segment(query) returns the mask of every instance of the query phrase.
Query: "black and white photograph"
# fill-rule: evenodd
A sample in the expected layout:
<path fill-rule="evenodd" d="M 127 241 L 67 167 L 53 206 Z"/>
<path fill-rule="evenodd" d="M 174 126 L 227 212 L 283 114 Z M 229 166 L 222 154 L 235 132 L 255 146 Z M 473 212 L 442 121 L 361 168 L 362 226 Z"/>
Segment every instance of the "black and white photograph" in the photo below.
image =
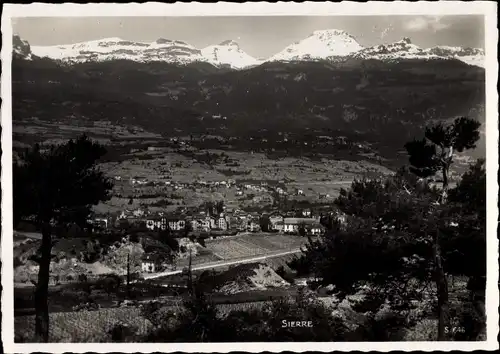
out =
<path fill-rule="evenodd" d="M 306 4 L 249 4 L 57 4 L 5 5 L 2 18 L 2 340 L 7 352 L 124 351 L 229 350 L 253 345 L 253 351 L 309 350 L 474 349 L 498 349 L 498 258 L 497 219 L 498 123 L 496 2 L 444 2 L 425 3 L 385 3 L 317 4 L 308 14 Z"/>

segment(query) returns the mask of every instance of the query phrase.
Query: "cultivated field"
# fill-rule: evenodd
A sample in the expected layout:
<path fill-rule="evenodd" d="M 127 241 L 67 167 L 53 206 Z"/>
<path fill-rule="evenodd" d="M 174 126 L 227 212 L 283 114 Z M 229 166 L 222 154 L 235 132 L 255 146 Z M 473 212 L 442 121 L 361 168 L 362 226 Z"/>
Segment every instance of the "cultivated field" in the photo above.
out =
<path fill-rule="evenodd" d="M 287 157 L 281 158 L 271 158 L 262 153 L 242 152 L 223 150 L 201 150 L 187 145 L 178 149 L 170 147 L 156 150 L 152 143 L 152 151 L 147 150 L 131 151 L 124 156 L 124 160 L 104 163 L 100 166 L 109 177 L 121 177 L 121 181 L 115 181 L 114 196 L 110 201 L 98 205 L 95 210 L 102 213 L 120 211 L 126 208 L 133 209 L 147 206 L 153 211 L 157 209 L 163 211 L 183 207 L 194 207 L 210 200 L 224 200 L 226 206 L 233 208 L 260 208 L 272 205 L 275 197 L 270 191 L 247 190 L 242 187 L 246 184 L 273 183 L 284 182 L 289 195 L 289 199 L 306 200 L 313 202 L 331 203 L 341 189 L 349 186 L 353 179 L 365 176 L 377 176 L 392 173 L 386 168 L 366 160 L 349 161 L 336 160 L 332 157 L 323 157 L 316 159 Z M 232 188 L 208 186 L 198 188 L 193 185 L 196 181 L 213 182 L 226 181 L 233 178 L 237 183 Z M 146 178 L 149 183 L 154 181 L 155 185 L 131 185 L 130 177 Z M 178 189 L 172 187 L 176 182 L 188 185 Z M 304 196 L 294 195 L 294 190 L 303 189 Z M 242 190 L 243 194 L 237 195 L 237 189 Z M 212 157 L 210 161 L 206 161 L 207 154 Z"/>
<path fill-rule="evenodd" d="M 269 254 L 276 252 L 283 251 L 283 252 L 295 250 L 301 247 L 306 241 L 304 238 L 297 236 L 293 236 L 269 234 L 251 234 L 245 236 L 209 241 L 207 243 L 207 248 L 215 255 L 221 259 L 225 260 L 229 260 L 247 257 L 257 256 Z"/>

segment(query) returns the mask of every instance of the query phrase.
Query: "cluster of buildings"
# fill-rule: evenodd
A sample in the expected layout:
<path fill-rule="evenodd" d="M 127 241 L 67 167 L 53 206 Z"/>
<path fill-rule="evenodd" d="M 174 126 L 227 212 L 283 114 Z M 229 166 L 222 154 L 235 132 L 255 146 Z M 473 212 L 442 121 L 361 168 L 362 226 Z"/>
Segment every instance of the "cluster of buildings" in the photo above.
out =
<path fill-rule="evenodd" d="M 319 235 L 324 231 L 324 227 L 321 225 L 319 216 L 313 217 L 310 210 L 304 210 L 301 217 L 289 217 L 276 213 L 264 217 L 264 216 L 258 213 L 248 213 L 238 210 L 230 213 L 222 213 L 215 215 L 208 215 L 202 212 L 195 215 L 173 216 L 170 217 L 162 216 L 153 217 L 146 220 L 146 227 L 151 230 L 191 231 L 196 232 L 258 232 L 265 228 L 269 231 L 291 234 L 302 234 Z"/>
<path fill-rule="evenodd" d="M 176 232 L 214 233 L 221 234 L 228 233 L 269 231 L 290 234 L 304 234 L 317 235 L 322 233 L 324 229 L 320 222 L 320 217 L 312 214 L 311 210 L 305 209 L 298 213 L 284 213 L 276 212 L 266 215 L 256 212 L 246 212 L 239 209 L 233 210 L 225 210 L 221 213 L 200 211 L 190 213 L 186 209 L 175 213 L 167 214 L 163 212 L 151 213 L 142 209 L 124 210 L 118 215 L 114 224 L 116 227 L 122 221 L 137 225 L 141 224 L 150 230 L 168 230 Z M 111 218 L 100 217 L 92 219 L 93 224 L 105 229 L 109 228 L 113 223 Z"/>
<path fill-rule="evenodd" d="M 200 212 L 193 215 L 171 215 L 170 217 L 157 215 L 146 220 L 146 227 L 151 230 L 162 230 L 181 231 L 206 232 L 217 231 L 221 232 L 230 231 L 257 231 L 258 222 L 253 221 L 253 215 L 249 218 L 242 215 L 237 216 L 224 213 L 214 214 L 208 214 L 204 212 Z"/>

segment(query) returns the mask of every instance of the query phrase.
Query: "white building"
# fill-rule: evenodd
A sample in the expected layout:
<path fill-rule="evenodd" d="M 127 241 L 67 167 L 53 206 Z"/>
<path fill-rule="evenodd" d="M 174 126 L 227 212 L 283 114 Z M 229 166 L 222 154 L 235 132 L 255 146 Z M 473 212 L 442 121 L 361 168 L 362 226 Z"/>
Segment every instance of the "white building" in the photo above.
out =
<path fill-rule="evenodd" d="M 224 216 L 220 216 L 217 220 L 217 228 L 224 231 L 228 229 L 228 223 L 225 217 Z"/>
<path fill-rule="evenodd" d="M 106 229 L 108 228 L 108 219 L 106 218 L 96 218 L 93 220 L 93 224 Z"/>
<path fill-rule="evenodd" d="M 153 273 L 157 270 L 158 260 L 158 256 L 154 255 L 145 254 L 142 258 L 141 263 L 141 268 L 142 272 L 149 273 Z"/>
<path fill-rule="evenodd" d="M 269 217 L 270 226 L 271 230 L 279 231 L 283 231 L 284 225 L 284 220 L 283 216 L 278 215 L 274 215 Z"/>
<path fill-rule="evenodd" d="M 299 233 L 299 229 L 302 224 L 305 228 L 307 234 L 318 235 L 322 233 L 324 229 L 322 225 L 320 224 L 318 219 L 312 218 L 284 218 L 284 226 L 283 231 L 286 233 Z"/>
<path fill-rule="evenodd" d="M 181 220 L 177 219 L 179 220 L 169 220 L 168 223 L 170 230 L 177 231 L 183 230 L 185 228 L 186 224 L 185 220 Z"/>
<path fill-rule="evenodd" d="M 146 228 L 147 228 L 151 230 L 166 230 L 167 227 L 167 223 L 165 218 L 160 218 L 162 219 L 148 219 L 146 222 Z"/>
<path fill-rule="evenodd" d="M 249 221 L 248 222 L 247 227 L 247 231 L 252 232 L 256 232 L 260 231 L 260 224 L 253 220 Z"/>

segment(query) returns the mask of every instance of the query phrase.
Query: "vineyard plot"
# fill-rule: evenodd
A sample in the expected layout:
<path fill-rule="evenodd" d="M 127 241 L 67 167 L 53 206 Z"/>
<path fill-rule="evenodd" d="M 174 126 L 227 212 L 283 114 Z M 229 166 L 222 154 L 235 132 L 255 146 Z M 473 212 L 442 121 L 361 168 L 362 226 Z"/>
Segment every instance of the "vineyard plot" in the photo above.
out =
<path fill-rule="evenodd" d="M 305 243 L 305 239 L 294 236 L 276 235 L 248 235 L 236 238 L 219 240 L 207 243 L 207 248 L 219 257 L 226 260 L 265 255 L 282 251 L 283 252 L 295 250 Z"/>

